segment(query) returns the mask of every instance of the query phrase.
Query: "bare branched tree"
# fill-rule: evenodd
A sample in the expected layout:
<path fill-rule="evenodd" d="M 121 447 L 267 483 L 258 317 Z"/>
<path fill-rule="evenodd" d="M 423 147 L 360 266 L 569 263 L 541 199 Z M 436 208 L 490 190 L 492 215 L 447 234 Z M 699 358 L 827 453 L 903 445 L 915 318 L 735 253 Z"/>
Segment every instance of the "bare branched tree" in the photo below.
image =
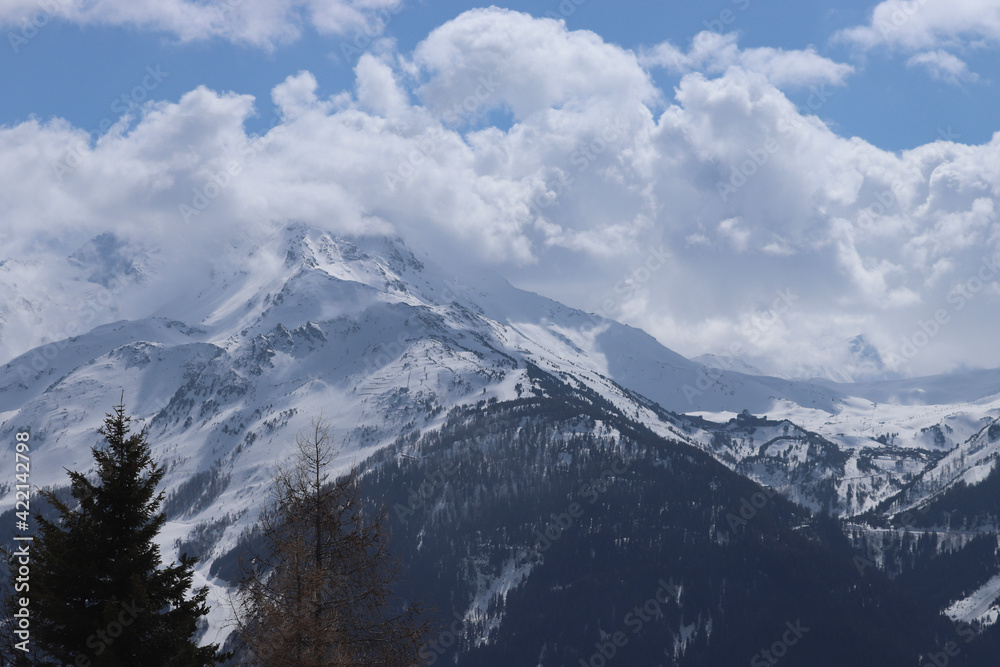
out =
<path fill-rule="evenodd" d="M 419 604 L 403 605 L 394 598 L 391 589 L 399 574 L 399 564 L 387 551 L 384 510 L 370 517 L 363 508 L 356 468 L 340 478 L 330 480 L 330 469 L 337 456 L 326 422 L 315 420 L 309 435 L 297 437 L 298 454 L 292 466 L 277 472 L 272 499 L 260 515 L 259 528 L 264 544 L 256 555 L 242 563 L 242 579 L 232 602 L 243 662 L 262 667 L 280 666 L 301 667 L 340 665 L 408 665 L 416 663 L 418 649 L 429 628 Z"/>

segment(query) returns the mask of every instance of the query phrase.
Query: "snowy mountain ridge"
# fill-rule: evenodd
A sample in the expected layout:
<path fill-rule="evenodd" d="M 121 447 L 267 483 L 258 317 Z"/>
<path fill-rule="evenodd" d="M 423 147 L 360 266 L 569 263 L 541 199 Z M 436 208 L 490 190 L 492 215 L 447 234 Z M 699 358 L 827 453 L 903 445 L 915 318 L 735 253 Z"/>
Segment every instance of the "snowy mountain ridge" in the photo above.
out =
<path fill-rule="evenodd" d="M 215 552 L 229 548 L 252 519 L 276 465 L 283 461 L 296 434 L 318 415 L 329 421 L 345 467 L 411 433 L 435 431 L 452 408 L 531 395 L 530 368 L 538 368 L 569 385 L 592 391 L 653 433 L 703 449 L 732 470 L 768 485 L 806 507 L 856 516 L 909 488 L 916 502 L 958 481 L 982 479 L 997 459 L 996 419 L 1000 416 L 1000 372 L 979 372 L 970 386 L 968 377 L 928 379 L 928 390 L 919 394 L 920 380 L 845 385 L 798 382 L 710 367 L 675 354 L 642 331 L 515 288 L 488 274 L 455 277 L 412 253 L 398 238 L 337 238 L 309 226 L 291 224 L 261 243 L 238 238 L 195 293 L 181 299 L 155 290 L 155 251 L 131 248 L 103 234 L 53 270 L 57 304 L 117 290 L 115 297 L 77 332 L 21 354 L 0 368 L 0 434 L 28 428 L 35 446 L 32 483 L 46 489 L 66 485 L 64 468 L 88 470 L 102 416 L 124 390 L 128 410 L 145 424 L 155 452 L 168 471 L 164 482 L 171 509 L 167 546 L 216 525 Z M 27 312 L 43 319 L 57 310 L 41 305 L 43 290 L 17 292 L 16 271 L 5 263 L 3 278 L 16 296 L 1 305 L 8 317 L 4 338 Z M 3 510 L 13 503 L 11 485 L 0 482 Z M 198 572 L 210 582 L 208 558 Z M 65 317 L 52 329 L 69 331 Z M 918 404 L 918 395 L 941 403 Z"/>
<path fill-rule="evenodd" d="M 760 433 L 720 450 L 712 445 L 714 428 L 684 432 L 644 404 L 649 401 L 667 410 L 725 422 L 744 410 L 796 424 L 851 455 L 867 448 L 941 452 L 969 440 L 987 420 L 1000 416 L 1000 372 L 981 372 L 975 384 L 960 376 L 950 389 L 947 377 L 929 379 L 929 399 L 942 401 L 938 407 L 914 402 L 919 380 L 846 385 L 795 382 L 706 366 L 678 356 L 641 331 L 566 307 L 488 276 L 456 278 L 413 255 L 399 239 L 339 239 L 305 225 L 291 224 L 262 245 L 240 238 L 230 250 L 242 260 L 219 263 L 199 293 L 181 302 L 153 303 L 146 317 L 104 325 L 20 356 L 0 369 L 0 412 L 7 428 L 24 423 L 73 451 L 100 418 L 79 406 L 101 405 L 124 386 L 136 412 L 163 441 L 184 440 L 193 451 L 234 452 L 234 435 L 244 444 L 273 439 L 275 414 L 283 426 L 302 427 L 302 414 L 325 414 L 346 451 L 368 452 L 411 428 L 427 428 L 440 412 L 462 402 L 517 397 L 527 362 L 593 388 L 659 432 L 686 438 L 734 465 L 763 444 Z M 67 260 L 102 281 L 142 290 L 136 267 L 150 265 L 146 252 L 133 261 L 113 238 L 103 235 Z M 891 468 L 912 457 L 898 452 L 885 458 Z M 904 462 L 904 475 L 919 472 Z M 58 484 L 58 473 L 41 483 Z M 257 460 L 247 470 L 268 467 Z M 101 262 L 101 248 L 111 255 Z"/>

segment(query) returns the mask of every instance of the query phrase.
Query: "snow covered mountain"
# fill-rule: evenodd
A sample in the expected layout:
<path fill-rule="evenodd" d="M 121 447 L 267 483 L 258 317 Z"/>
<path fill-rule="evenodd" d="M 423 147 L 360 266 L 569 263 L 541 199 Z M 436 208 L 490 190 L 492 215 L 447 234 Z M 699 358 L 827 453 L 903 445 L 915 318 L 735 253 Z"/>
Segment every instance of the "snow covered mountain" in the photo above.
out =
<path fill-rule="evenodd" d="M 103 415 L 124 389 L 128 411 L 144 422 L 158 459 L 167 466 L 168 549 L 196 542 L 203 550 L 199 576 L 219 590 L 225 585 L 211 572 L 216 560 L 231 549 L 255 515 L 275 467 L 287 454 L 296 434 L 319 414 L 329 421 L 347 466 L 416 436 L 441 431 L 454 411 L 548 397 L 554 391 L 590 396 L 641 431 L 707 454 L 737 475 L 762 483 L 808 508 L 842 516 L 907 510 L 962 481 L 970 484 L 988 477 L 999 451 L 1000 370 L 934 378 L 850 384 L 793 381 L 737 371 L 723 363 L 698 363 L 670 351 L 644 332 L 515 288 L 490 274 L 455 276 L 410 251 L 401 240 L 377 237 L 339 238 L 303 225 L 291 223 L 264 240 L 236 239 L 212 266 L 191 268 L 199 288 L 180 297 L 156 284 L 157 253 L 103 234 L 44 271 L 46 280 L 26 281 L 25 272 L 41 276 L 41 268 L 25 263 L 0 263 L 0 281 L 6 289 L 0 308 L 0 350 L 29 349 L 0 367 L 0 436 L 10 440 L 15 429 L 30 429 L 35 447 L 31 483 L 48 489 L 66 485 L 65 469 L 87 469 Z M 0 511 L 14 505 L 11 485 L 0 479 Z M 213 632 L 222 632 L 221 616 L 215 615 Z M 41 322 L 48 334 L 33 333 Z"/>
<path fill-rule="evenodd" d="M 74 464 L 84 464 L 99 418 L 91 406 L 108 404 L 123 387 L 132 407 L 160 443 L 186 442 L 175 469 L 181 477 L 211 465 L 237 465 L 245 483 L 270 463 L 269 444 L 285 426 L 300 427 L 309 414 L 326 414 L 345 450 L 363 452 L 391 441 L 406 429 L 429 426 L 445 408 L 482 398 L 514 398 L 525 381 L 525 363 L 568 375 L 659 423 L 635 393 L 669 410 L 764 411 L 778 398 L 825 411 L 835 411 L 839 393 L 822 387 L 709 369 L 669 351 L 645 333 L 514 288 L 504 282 L 452 277 L 418 259 L 397 240 L 336 239 L 316 230 L 292 224 L 265 247 L 249 244 L 233 249 L 246 255 L 241 269 L 213 272 L 211 282 L 182 302 L 152 303 L 142 316 L 103 325 L 28 351 L 0 368 L 0 409 L 6 428 L 30 427 Z M 73 294 L 136 275 L 136 263 L 117 256 L 119 246 L 101 237 L 66 261 L 72 267 L 102 244 L 114 257 L 108 262 L 89 262 L 87 280 L 70 280 Z M 41 468 L 37 482 L 46 486 L 61 481 L 60 466 Z M 243 454 L 246 447 L 264 457 Z M 141 294 L 142 284 L 129 285 Z"/>

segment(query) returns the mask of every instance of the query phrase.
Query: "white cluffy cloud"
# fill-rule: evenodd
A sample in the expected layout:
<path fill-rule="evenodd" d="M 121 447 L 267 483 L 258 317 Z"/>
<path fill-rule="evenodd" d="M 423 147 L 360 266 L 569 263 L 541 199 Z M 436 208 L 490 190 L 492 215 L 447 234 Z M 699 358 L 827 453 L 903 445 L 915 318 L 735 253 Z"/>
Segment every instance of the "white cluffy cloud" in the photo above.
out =
<path fill-rule="evenodd" d="M 641 326 L 683 354 L 725 353 L 735 343 L 770 371 L 793 373 L 804 367 L 844 367 L 843 344 L 860 332 L 904 373 L 942 371 L 961 363 L 1000 365 L 993 333 L 1000 324 L 1000 270 L 993 261 L 1000 248 L 1000 134 L 978 147 L 940 141 L 903 152 L 888 152 L 855 137 L 840 136 L 817 117 L 831 91 L 798 108 L 768 77 L 737 62 L 714 77 L 710 71 L 684 74 L 674 92 L 658 91 L 639 57 L 588 32 L 569 31 L 563 23 L 494 8 L 467 12 L 433 31 L 411 54 L 362 55 L 352 89 L 324 99 L 312 72 L 295 73 L 272 91 L 281 116 L 270 130 L 258 137 L 245 130 L 255 102 L 248 96 L 196 88 L 175 101 L 148 103 L 133 126 L 117 126 L 94 143 L 84 130 L 57 119 L 0 127 L 0 200 L 7 256 L 28 258 L 54 252 L 66 255 L 104 230 L 162 249 L 158 267 L 163 299 L 134 303 L 135 316 L 184 295 L 192 263 L 207 262 L 234 236 L 263 233 L 274 225 L 296 219 L 342 234 L 400 234 L 445 262 L 456 256 L 492 266 L 518 283 L 575 305 Z M 489 125 L 490 111 L 506 115 L 505 128 Z M 646 270 L 651 249 L 657 249 L 656 271 Z"/>
<path fill-rule="evenodd" d="M 914 55 L 907 62 L 907 66 L 920 66 L 925 68 L 934 78 L 953 85 L 960 85 L 965 82 L 976 82 L 980 77 L 968 69 L 967 63 L 956 56 L 939 49 L 934 51 L 925 52 Z"/>
<path fill-rule="evenodd" d="M 841 30 L 835 38 L 869 49 L 882 46 L 911 51 L 924 50 L 957 44 L 960 40 L 981 40 L 995 44 L 1000 43 L 1000 0 L 886 0 L 875 6 L 869 24 Z"/>
<path fill-rule="evenodd" d="M 701 31 L 693 40 L 690 49 L 686 52 L 669 42 L 664 42 L 642 54 L 640 61 L 645 67 L 663 67 L 676 73 L 687 73 L 697 71 L 709 73 L 721 73 L 729 67 L 735 66 L 764 75 L 772 84 L 780 88 L 823 84 L 842 85 L 847 76 L 854 72 L 854 66 L 837 62 L 819 55 L 813 47 L 802 50 L 789 50 L 767 47 L 753 48 L 742 50 L 738 47 L 738 37 L 736 33 L 721 34 L 709 31 Z"/>
<path fill-rule="evenodd" d="M 321 33 L 332 34 L 347 32 L 372 21 L 387 21 L 402 8 L 402 0 L 53 0 L 4 0 L 0 5 L 0 26 L 13 30 L 24 27 L 38 26 L 56 18 L 83 25 L 125 26 L 166 32 L 185 42 L 218 37 L 235 42 L 267 48 L 296 40 L 301 34 L 303 25 L 308 24 Z"/>
<path fill-rule="evenodd" d="M 1000 45 L 1000 0 L 883 0 L 874 9 L 869 23 L 841 30 L 834 37 L 834 41 L 844 42 L 865 50 L 881 48 L 898 52 L 915 54 L 907 62 L 908 66 L 922 66 L 936 79 L 955 85 L 977 81 L 980 77 L 968 69 L 966 62 L 952 52 L 974 48 L 995 47 Z"/>

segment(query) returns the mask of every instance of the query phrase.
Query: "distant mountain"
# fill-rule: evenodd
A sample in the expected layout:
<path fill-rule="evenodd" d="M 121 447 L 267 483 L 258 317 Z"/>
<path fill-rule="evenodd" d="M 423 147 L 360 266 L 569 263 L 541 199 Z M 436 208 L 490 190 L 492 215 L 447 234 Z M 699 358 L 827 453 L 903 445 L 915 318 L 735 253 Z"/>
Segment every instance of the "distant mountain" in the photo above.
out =
<path fill-rule="evenodd" d="M 827 361 L 823 363 L 799 364 L 788 376 L 796 379 L 823 384 L 834 383 L 855 383 L 899 380 L 902 376 L 894 369 L 887 365 L 877 347 L 867 339 L 866 335 L 860 334 L 848 339 L 838 340 L 821 345 Z"/>
<path fill-rule="evenodd" d="M 709 368 L 721 370 L 730 370 L 749 375 L 763 376 L 765 373 L 755 366 L 741 359 L 708 353 L 692 358 L 692 361 L 698 362 Z"/>
<path fill-rule="evenodd" d="M 122 281 L 133 281 L 140 282 L 149 270 L 150 257 L 144 252 L 130 245 L 111 232 L 107 232 L 96 237 L 70 255 L 68 259 L 70 264 L 82 270 L 86 281 L 100 285 L 113 291 Z"/>
<path fill-rule="evenodd" d="M 848 340 L 849 350 L 853 358 L 870 377 L 882 377 L 886 371 L 881 355 L 875 346 L 870 343 L 864 335 L 858 335 Z"/>

